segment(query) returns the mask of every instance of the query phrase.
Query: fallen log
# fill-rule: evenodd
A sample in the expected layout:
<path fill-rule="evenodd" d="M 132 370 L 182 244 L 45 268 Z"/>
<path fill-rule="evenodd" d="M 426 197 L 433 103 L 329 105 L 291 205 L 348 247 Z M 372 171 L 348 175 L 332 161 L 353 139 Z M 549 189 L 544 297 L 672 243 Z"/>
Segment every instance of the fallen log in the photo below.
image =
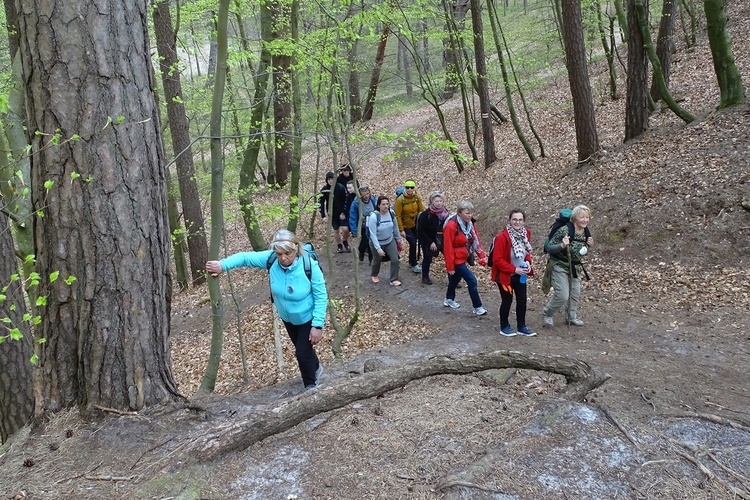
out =
<path fill-rule="evenodd" d="M 364 373 L 349 379 L 342 379 L 288 399 L 279 404 L 264 408 L 250 416 L 217 425 L 204 434 L 194 439 L 185 449 L 185 455 L 201 461 L 208 461 L 228 452 L 244 449 L 261 440 L 284 431 L 321 413 L 340 408 L 359 400 L 372 398 L 402 387 L 414 380 L 441 374 L 465 374 L 492 369 L 515 368 L 544 371 L 563 375 L 568 383 L 561 396 L 569 400 L 582 401 L 587 393 L 604 383 L 610 377 L 597 375 L 589 365 L 582 361 L 572 358 L 531 354 L 512 351 L 495 351 L 488 353 L 463 353 L 437 356 L 396 368 Z"/>

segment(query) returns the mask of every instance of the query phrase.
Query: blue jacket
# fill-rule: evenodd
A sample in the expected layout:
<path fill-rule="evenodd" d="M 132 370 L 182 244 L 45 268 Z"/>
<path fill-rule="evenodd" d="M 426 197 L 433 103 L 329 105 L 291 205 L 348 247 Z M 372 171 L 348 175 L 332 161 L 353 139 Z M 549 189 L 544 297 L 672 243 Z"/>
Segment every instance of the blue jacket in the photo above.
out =
<path fill-rule="evenodd" d="M 349 212 L 349 228 L 352 236 L 356 237 L 358 233 L 358 228 L 357 224 L 359 220 L 359 198 L 355 197 L 351 205 Z M 376 200 L 374 196 L 370 196 L 370 200 L 367 202 L 372 204 L 373 211 L 377 209 L 376 206 Z M 366 225 L 366 216 L 363 221 Z"/>
<path fill-rule="evenodd" d="M 279 316 L 286 322 L 295 325 L 302 325 L 312 320 L 312 326 L 320 328 L 324 327 L 328 297 L 323 274 L 316 260 L 310 258 L 311 268 L 311 281 L 305 274 L 303 259 L 300 255 L 293 264 L 286 270 L 281 267 L 277 259 L 269 270 L 270 287 Z M 220 261 L 224 271 L 243 266 L 261 268 L 265 269 L 268 259 L 274 250 L 255 252 L 243 252 L 232 255 Z"/>

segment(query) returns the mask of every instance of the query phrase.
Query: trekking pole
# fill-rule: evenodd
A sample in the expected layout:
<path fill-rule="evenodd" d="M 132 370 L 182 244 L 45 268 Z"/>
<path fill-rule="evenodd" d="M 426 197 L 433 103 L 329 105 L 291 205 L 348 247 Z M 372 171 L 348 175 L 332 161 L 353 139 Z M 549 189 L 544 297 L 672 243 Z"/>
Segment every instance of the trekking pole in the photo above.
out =
<path fill-rule="evenodd" d="M 569 281 L 568 300 L 566 310 L 566 314 L 567 332 L 570 333 L 570 319 L 569 310 L 571 302 L 571 298 L 573 277 L 573 269 L 572 258 L 569 244 L 566 248 L 567 248 L 568 261 Z"/>

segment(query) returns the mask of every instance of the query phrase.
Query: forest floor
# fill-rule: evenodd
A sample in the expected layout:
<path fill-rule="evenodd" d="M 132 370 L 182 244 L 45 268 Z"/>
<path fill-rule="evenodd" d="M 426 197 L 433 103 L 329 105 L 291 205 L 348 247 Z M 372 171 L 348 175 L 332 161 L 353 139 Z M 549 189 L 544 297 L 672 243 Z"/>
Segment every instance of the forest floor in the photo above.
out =
<path fill-rule="evenodd" d="M 392 193 L 405 178 L 414 178 L 423 196 L 433 189 L 444 190 L 450 207 L 463 197 L 475 202 L 479 231 L 486 248 L 514 206 L 525 209 L 534 247 L 538 250 L 558 208 L 583 202 L 591 207 L 594 239 L 580 313 L 584 326 L 542 326 L 541 311 L 545 300 L 536 277 L 530 280 L 528 323 L 540 333 L 532 338 L 499 336 L 499 295 L 486 269 L 475 268 L 488 316 L 473 316 L 465 287 L 458 292 L 459 310 L 442 307 L 447 282 L 439 260 L 434 266 L 433 286 L 426 286 L 402 263 L 400 288 L 370 284 L 368 266 L 358 266 L 350 253 L 326 256 L 325 245 L 315 236 L 340 321 L 349 321 L 358 277 L 363 310 L 337 361 L 331 353 L 332 327 L 317 350 L 325 368 L 319 389 L 303 394 L 295 361 L 282 327 L 283 367 L 277 364 L 273 336 L 274 325 L 264 271 L 244 270 L 233 273 L 234 296 L 241 312 L 237 321 L 227 280 L 223 278 L 227 315 L 225 344 L 216 395 L 129 415 L 103 411 L 96 419 L 66 411 L 41 428 L 16 436 L 0 454 L 0 498 L 654 498 L 750 498 L 750 167 L 750 106 L 712 112 L 718 96 L 707 43 L 700 39 L 697 47 L 675 54 L 671 87 L 683 106 L 700 116 L 687 126 L 666 110 L 653 114 L 650 131 L 623 145 L 624 99 L 597 102 L 597 126 L 603 151 L 592 163 L 576 168 L 575 140 L 567 80 L 560 79 L 529 100 L 547 103 L 532 115 L 549 156 L 530 163 L 508 123 L 494 127 L 499 161 L 488 169 L 472 165 L 461 175 L 443 153 L 426 152 L 391 161 L 379 161 L 385 152 L 360 146 L 357 166 L 361 181 L 380 193 Z M 609 379 L 580 402 L 564 398 L 565 378 L 540 370 L 505 369 L 425 377 L 381 394 L 318 413 L 287 430 L 209 461 L 196 460 L 191 447 L 222 425 L 242 422 L 263 411 L 280 412 L 294 404 L 320 409 L 365 375 L 366 361 L 386 377 L 416 363 L 498 351 L 581 360 Z M 206 366 L 212 321 L 206 286 L 173 297 L 172 352 L 175 376 L 184 395 L 194 395 Z M 736 61 L 747 81 L 750 74 L 750 5 L 730 1 L 730 18 Z M 369 130 L 433 132 L 436 122 L 428 108 L 370 123 Z M 240 223 L 228 230 L 227 254 L 249 248 Z M 606 67 L 595 63 L 591 71 L 596 96 L 605 95 Z M 458 138 L 463 125 L 457 111 L 445 106 Z M 244 377 L 237 326 L 242 330 L 248 366 Z M 307 156 L 303 166 L 311 177 L 316 159 Z M 537 250 L 534 267 L 541 270 L 546 258 Z M 308 176 L 307 191 L 318 191 Z"/>

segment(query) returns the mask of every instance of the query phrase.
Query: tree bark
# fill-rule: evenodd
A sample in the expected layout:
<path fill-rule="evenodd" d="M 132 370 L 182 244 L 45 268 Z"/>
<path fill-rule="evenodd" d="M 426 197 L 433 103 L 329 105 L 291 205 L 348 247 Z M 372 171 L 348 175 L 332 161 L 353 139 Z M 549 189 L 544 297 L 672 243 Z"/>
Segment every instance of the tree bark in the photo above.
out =
<path fill-rule="evenodd" d="M 565 376 L 568 384 L 563 393 L 564 398 L 581 402 L 587 393 L 603 384 L 610 377 L 596 374 L 592 368 L 582 361 L 565 357 L 528 354 L 510 351 L 495 351 L 490 353 L 470 354 L 458 354 L 433 358 L 393 369 L 366 373 L 358 378 L 351 378 L 336 385 L 306 393 L 277 405 L 257 411 L 251 417 L 219 424 L 201 438 L 191 443 L 185 453 L 201 461 L 211 460 L 231 451 L 244 449 L 267 437 L 284 431 L 320 413 L 340 408 L 358 400 L 376 397 L 401 387 L 414 380 L 441 374 L 464 374 L 498 368 L 519 368 L 546 371 Z"/>
<path fill-rule="evenodd" d="M 633 139 L 648 129 L 649 118 L 648 103 L 648 68 L 645 44 L 638 20 L 635 5 L 635 0 L 628 0 L 627 21 L 629 27 L 628 46 L 627 83 L 625 129 L 625 141 Z M 648 14 L 648 0 L 644 4 L 644 9 Z"/>
<path fill-rule="evenodd" d="M 191 273 L 193 285 L 205 283 L 205 267 L 208 252 L 201 201 L 196 182 L 192 150 L 190 146 L 189 125 L 184 104 L 181 86 L 181 76 L 176 46 L 176 35 L 173 30 L 168 0 L 157 0 L 153 15 L 154 32 L 159 56 L 159 62 L 169 125 L 178 177 L 178 183 L 186 231 Z"/>
<path fill-rule="evenodd" d="M 723 0 L 704 0 L 704 8 L 707 21 L 707 29 L 714 67 L 720 89 L 721 97 L 719 108 L 724 108 L 745 102 L 745 90 L 743 86 L 740 73 L 735 63 L 734 56 L 731 46 L 731 40 L 726 29 L 727 19 Z"/>
<path fill-rule="evenodd" d="M 475 59 L 477 84 L 480 104 L 480 116 L 481 120 L 485 168 L 489 168 L 497 159 L 494 140 L 494 136 L 490 111 L 490 101 L 483 33 L 482 13 L 479 0 L 471 0 L 471 6 Z"/>
<path fill-rule="evenodd" d="M 25 83 L 28 129 L 32 137 L 32 196 L 34 208 L 45 215 L 36 221 L 37 264 L 41 277 L 40 296 L 46 296 L 46 307 L 38 330 L 45 339 L 39 360 L 44 384 L 34 412 L 47 412 L 78 405 L 90 408 L 95 405 L 134 410 L 179 398 L 170 366 L 169 339 L 171 288 L 169 260 L 170 248 L 163 146 L 153 91 L 154 85 L 147 25 L 149 11 L 146 0 L 107 4 L 106 17 L 95 4 L 78 3 L 74 14 L 53 0 L 20 0 L 19 11 L 20 52 Z M 56 270 L 61 278 L 52 283 L 48 276 Z M 69 277 L 76 278 L 70 287 L 62 281 Z M 45 185 L 48 180 L 55 183 L 49 190 Z"/>
<path fill-rule="evenodd" d="M 287 185 L 292 168 L 293 152 L 293 144 L 292 135 L 293 131 L 292 100 L 293 96 L 291 68 L 291 51 L 277 49 L 272 52 L 273 84 L 274 137 L 275 141 L 274 153 L 275 161 L 275 170 L 273 177 L 269 176 L 268 183 L 272 185 Z M 291 43 L 291 18 L 292 14 L 291 0 L 274 0 L 270 3 L 273 17 L 272 30 L 272 39 L 277 42 L 281 41 Z"/>
<path fill-rule="evenodd" d="M 666 87 L 669 88 L 672 53 L 671 49 L 673 44 L 674 20 L 676 13 L 676 8 L 678 0 L 663 0 L 661 17 L 656 46 L 656 52 L 661 68 Z M 652 79 L 650 94 L 654 101 L 658 101 L 660 97 L 659 85 L 655 78 Z"/>
<path fill-rule="evenodd" d="M 368 121 L 372 118 L 374 109 L 374 104 L 377 92 L 380 76 L 385 55 L 385 49 L 390 31 L 388 26 L 385 26 L 381 35 L 376 55 L 375 64 L 372 72 L 370 84 L 368 91 L 362 116 L 362 121 L 364 122 Z"/>
<path fill-rule="evenodd" d="M 211 234 L 209 256 L 212 260 L 218 260 L 224 227 L 223 210 L 223 175 L 224 171 L 222 133 L 222 109 L 227 73 L 228 37 L 227 33 L 229 0 L 220 0 L 217 22 L 217 68 L 212 99 L 210 126 L 211 141 L 210 145 L 211 153 Z M 206 394 L 214 391 L 223 347 L 224 310 L 220 287 L 219 278 L 211 276 L 208 281 L 212 312 L 212 335 L 208 363 L 198 391 L 199 394 Z"/>
<path fill-rule="evenodd" d="M 585 162 L 599 150 L 598 136 L 596 127 L 595 112 L 586 61 L 586 52 L 584 43 L 581 5 L 578 0 L 562 0 L 563 37 L 565 44 L 566 63 L 571 91 L 573 104 L 577 146 L 579 162 Z"/>
<path fill-rule="evenodd" d="M 18 272 L 18 264 L 15 256 L 14 245 L 7 216 L 0 212 L 0 288 L 5 289 L 2 293 L 6 298 L 0 301 L 0 320 L 9 319 L 11 323 L 2 323 L 4 327 L 0 331 L 0 442 L 4 443 L 13 434 L 28 422 L 33 413 L 34 401 L 31 370 L 32 341 L 27 322 L 23 320 L 26 310 L 23 289 L 21 285 L 22 280 L 12 280 L 11 277 Z M 17 340 L 11 339 L 5 327 L 16 328 L 23 337 Z"/>

